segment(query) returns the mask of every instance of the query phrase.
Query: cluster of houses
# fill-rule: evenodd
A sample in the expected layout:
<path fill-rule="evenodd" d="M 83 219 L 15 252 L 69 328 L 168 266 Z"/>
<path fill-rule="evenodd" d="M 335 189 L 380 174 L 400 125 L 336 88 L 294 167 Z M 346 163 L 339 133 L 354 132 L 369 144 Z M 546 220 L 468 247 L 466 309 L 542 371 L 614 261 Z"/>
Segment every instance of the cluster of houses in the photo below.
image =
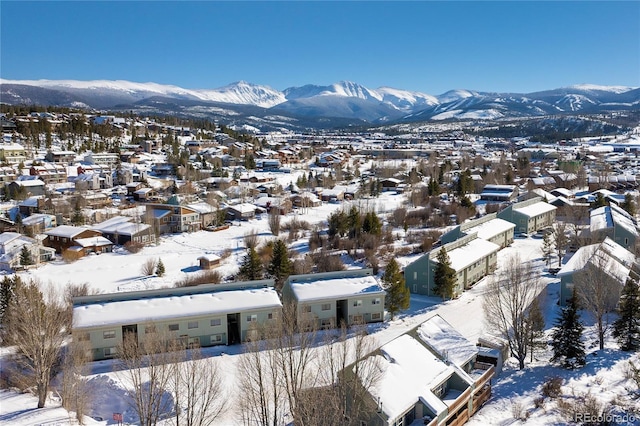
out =
<path fill-rule="evenodd" d="M 477 219 L 471 220 L 457 226 L 441 236 L 441 245 L 404 267 L 405 282 L 411 293 L 435 296 L 435 286 L 434 277 L 440 251 L 445 250 L 448 256 L 456 277 L 453 293 L 456 297 L 496 269 L 498 251 L 512 243 L 515 234 L 528 234 L 551 227 L 555 221 L 556 207 L 547 203 L 540 196 L 520 202 L 514 203 L 497 213 L 491 213 Z"/>
<path fill-rule="evenodd" d="M 298 324 L 313 322 L 320 328 L 334 327 L 342 322 L 348 325 L 383 321 L 384 315 L 385 293 L 370 269 L 289 276 L 280 295 L 274 288 L 274 280 L 267 280 L 76 297 L 73 301 L 73 337 L 87 343 L 94 361 L 115 357 L 119 346 L 125 337 L 141 340 L 155 337 L 160 330 L 170 332 L 175 344 L 184 347 L 230 345 L 260 338 L 260 326 L 276 320 L 285 304 L 293 304 Z M 365 403 L 370 407 L 362 421 L 372 425 L 405 425 L 422 418 L 427 425 L 461 424 L 474 414 L 491 395 L 491 380 L 504 354 L 494 348 L 480 347 L 468 341 L 440 317 L 436 315 L 412 330 L 388 343 L 358 362 L 375 362 L 382 373 L 379 384 L 368 390 Z M 350 375 L 359 370 L 348 367 L 345 372 Z"/>

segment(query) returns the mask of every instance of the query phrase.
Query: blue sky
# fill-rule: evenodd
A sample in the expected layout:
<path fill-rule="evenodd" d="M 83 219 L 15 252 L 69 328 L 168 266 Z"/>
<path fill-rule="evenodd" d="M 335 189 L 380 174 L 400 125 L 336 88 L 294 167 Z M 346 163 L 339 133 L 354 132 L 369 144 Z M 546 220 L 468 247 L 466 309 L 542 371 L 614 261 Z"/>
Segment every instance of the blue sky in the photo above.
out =
<path fill-rule="evenodd" d="M 640 86 L 640 2 L 526 2 L 514 1 L 492 2 L 214 2 L 81 2 L 22 2 L 2 0 L 0 7 L 0 77 L 7 79 L 101 79 L 170 84 L 192 89 L 216 88 L 241 79 L 279 89 L 307 84 L 329 84 L 346 79 L 373 88 L 387 86 L 433 94 L 461 88 L 485 91 L 528 92 L 584 83 Z"/>

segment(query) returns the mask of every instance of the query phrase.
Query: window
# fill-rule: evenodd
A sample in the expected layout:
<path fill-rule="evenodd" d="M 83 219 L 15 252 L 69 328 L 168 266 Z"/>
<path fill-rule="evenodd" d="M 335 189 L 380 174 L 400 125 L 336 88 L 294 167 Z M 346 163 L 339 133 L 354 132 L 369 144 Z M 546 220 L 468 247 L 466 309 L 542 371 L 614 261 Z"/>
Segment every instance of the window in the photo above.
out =
<path fill-rule="evenodd" d="M 302 312 L 305 313 L 310 313 L 311 311 L 311 306 L 309 305 L 303 305 L 302 308 Z"/>
<path fill-rule="evenodd" d="M 353 306 L 355 307 L 362 306 L 362 300 L 354 300 L 353 302 Z"/>
<path fill-rule="evenodd" d="M 330 303 L 326 303 L 321 305 L 321 309 L 324 311 L 327 311 L 331 309 L 331 305 Z"/>
<path fill-rule="evenodd" d="M 150 325 L 152 326 L 146 326 L 145 329 L 145 334 L 149 334 L 156 333 L 156 326 L 154 325 Z"/>
<path fill-rule="evenodd" d="M 273 318 L 273 313 L 269 313 L 268 312 L 267 317 L 268 320 L 272 320 Z"/>
<path fill-rule="evenodd" d="M 111 357 L 116 355 L 116 348 L 114 347 L 107 347 L 109 348 L 104 348 L 104 356 L 107 357 Z"/>
<path fill-rule="evenodd" d="M 363 324 L 364 323 L 362 315 L 354 315 L 353 318 L 353 323 L 359 324 Z"/>
<path fill-rule="evenodd" d="M 111 330 L 107 331 L 104 331 L 103 334 L 103 339 L 111 339 L 116 337 L 116 333 L 115 330 Z"/>
<path fill-rule="evenodd" d="M 332 327 L 332 323 L 333 323 L 332 319 L 322 319 L 320 325 L 323 329 L 324 328 Z"/>
<path fill-rule="evenodd" d="M 191 337 L 193 338 L 188 338 L 188 347 L 191 349 L 200 347 L 200 339 L 197 337 Z"/>
<path fill-rule="evenodd" d="M 89 341 L 90 339 L 90 334 L 87 332 L 83 333 L 78 333 L 77 336 L 77 340 L 80 341 Z"/>
<path fill-rule="evenodd" d="M 195 329 L 199 327 L 198 321 L 192 321 L 188 322 L 188 329 Z"/>
<path fill-rule="evenodd" d="M 247 318 L 247 322 L 256 322 L 257 320 L 257 315 L 253 314 L 255 315 L 248 315 Z"/>
<path fill-rule="evenodd" d="M 372 313 L 371 315 L 371 319 L 374 320 L 380 320 L 381 318 L 381 313 Z"/>
<path fill-rule="evenodd" d="M 372 300 L 372 304 L 374 305 L 378 305 L 381 304 L 381 300 L 380 298 L 376 298 Z"/>
<path fill-rule="evenodd" d="M 170 324 L 168 327 L 169 331 L 178 331 L 179 329 L 179 324 Z"/>
<path fill-rule="evenodd" d="M 414 280 L 417 280 L 417 271 L 414 271 L 414 278 L 413 276 Z"/>
<path fill-rule="evenodd" d="M 218 344 L 222 343 L 222 336 L 221 334 L 218 334 L 210 336 L 210 342 L 213 346 L 213 344 Z"/>
<path fill-rule="evenodd" d="M 221 320 L 220 318 L 210 319 L 210 326 L 214 327 L 216 326 L 220 326 L 221 324 Z"/>

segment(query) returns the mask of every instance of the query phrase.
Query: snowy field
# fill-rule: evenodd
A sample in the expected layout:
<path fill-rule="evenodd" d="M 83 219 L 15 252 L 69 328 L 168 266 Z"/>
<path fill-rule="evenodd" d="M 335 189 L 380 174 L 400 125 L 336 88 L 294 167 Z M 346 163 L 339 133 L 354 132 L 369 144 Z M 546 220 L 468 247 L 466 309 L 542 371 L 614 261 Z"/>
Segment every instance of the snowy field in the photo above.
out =
<path fill-rule="evenodd" d="M 84 283 L 101 292 L 127 291 L 171 286 L 188 275 L 198 273 L 197 258 L 204 254 L 222 254 L 226 251 L 231 252 L 219 269 L 224 276 L 236 274 L 238 263 L 244 255 L 244 235 L 256 231 L 262 240 L 272 238 L 266 218 L 237 223 L 225 231 L 213 232 L 204 231 L 163 237 L 159 245 L 147 248 L 136 254 L 129 254 L 125 251 L 89 256 L 69 264 L 60 261 L 45 265 L 24 274 L 23 278 L 33 278 L 55 286 Z M 604 403 L 628 396 L 633 386 L 630 380 L 625 379 L 625 364 L 630 355 L 619 351 L 610 339 L 603 354 L 589 355 L 587 365 L 580 370 L 568 371 L 549 365 L 550 353 L 538 354 L 538 359 L 519 372 L 516 363 L 507 362 L 502 375 L 494 381 L 494 397 L 470 420 L 473 425 L 490 425 L 519 423 L 514 418 L 514 407 L 521 407 L 530 424 L 564 424 L 565 420 L 549 401 L 544 408 L 534 408 L 534 399 L 540 395 L 540 386 L 549 377 L 558 375 L 566 379 L 563 392 L 575 395 L 589 391 Z M 409 309 L 398 316 L 395 320 L 369 326 L 369 331 L 379 346 L 392 340 L 436 314 L 440 315 L 464 336 L 473 342 L 488 331 L 484 321 L 482 302 L 489 278 L 484 278 L 455 300 L 443 302 L 439 299 L 414 295 Z M 115 424 L 111 417 L 114 412 L 124 412 L 125 422 L 135 422 L 135 416 L 126 403 L 126 381 L 113 360 L 92 362 L 90 382 L 94 399 L 87 424 Z M 0 425 L 65 425 L 70 423 L 70 417 L 54 398 L 44 410 L 35 410 L 36 400 L 29 395 L 18 395 L 9 391 L 0 391 Z M 532 261 L 540 272 L 545 288 L 544 310 L 547 330 L 551 328 L 559 312 L 558 306 L 559 280 L 545 272 L 541 249 L 542 239 L 526 238 L 515 240 L 513 244 L 498 253 L 498 269 L 517 253 L 523 261 Z M 236 365 L 241 356 L 242 346 L 203 348 L 204 355 L 214 358 L 224 373 L 225 385 L 230 390 L 235 389 Z M 324 204 L 297 216 L 313 224 L 323 222 L 331 212 L 349 205 Z M 390 212 L 404 200 L 403 196 L 384 192 L 380 198 L 369 201 L 369 207 L 379 212 Z M 162 277 L 147 277 L 141 275 L 141 265 L 149 258 L 162 258 L 167 273 Z M 238 424 L 236 413 L 230 408 L 217 424 L 226 425 Z M 587 352 L 596 350 L 593 326 L 587 326 Z M 291 245 L 302 253 L 307 249 L 306 240 L 300 240 Z M 283 224 L 295 215 L 283 217 Z"/>

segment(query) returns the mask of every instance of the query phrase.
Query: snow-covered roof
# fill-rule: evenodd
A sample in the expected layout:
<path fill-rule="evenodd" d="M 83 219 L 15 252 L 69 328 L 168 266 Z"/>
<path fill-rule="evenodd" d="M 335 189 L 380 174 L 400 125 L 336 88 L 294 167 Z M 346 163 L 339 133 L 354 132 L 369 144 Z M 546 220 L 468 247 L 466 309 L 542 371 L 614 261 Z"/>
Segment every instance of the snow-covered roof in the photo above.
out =
<path fill-rule="evenodd" d="M 213 262 L 221 260 L 221 257 L 217 255 L 213 254 L 206 254 L 199 257 L 198 256 L 198 260 L 203 259 L 210 262 Z"/>
<path fill-rule="evenodd" d="M 632 235 L 639 236 L 638 228 L 634 219 L 624 210 L 612 204 L 609 206 L 605 206 L 592 210 L 590 214 L 590 228 L 591 232 L 595 232 L 618 225 L 628 231 Z"/>
<path fill-rule="evenodd" d="M 479 238 L 475 238 L 468 243 L 447 252 L 452 268 L 457 272 L 464 269 L 470 265 L 494 252 L 500 251 L 500 246 L 494 243 Z M 435 257 L 433 261 L 438 262 Z"/>
<path fill-rule="evenodd" d="M 248 213 L 255 212 L 256 208 L 256 206 L 252 204 L 246 203 L 240 203 L 242 204 L 230 205 L 229 208 L 239 212 L 243 214 Z"/>
<path fill-rule="evenodd" d="M 423 342 L 431 348 L 439 355 L 441 359 L 447 359 L 461 368 L 477 355 L 478 351 L 477 347 L 464 337 L 439 315 L 436 315 L 431 318 L 420 325 L 417 330 L 418 335 Z"/>
<path fill-rule="evenodd" d="M 530 218 L 535 217 L 548 212 L 556 210 L 556 207 L 545 202 L 541 201 L 527 206 L 518 208 L 514 208 L 513 211 L 517 212 L 526 216 Z"/>
<path fill-rule="evenodd" d="M 178 318 L 241 312 L 253 310 L 277 308 L 282 306 L 277 292 L 272 288 L 236 290 L 178 296 L 150 298 L 146 299 L 117 301 L 75 306 L 73 310 L 74 327 L 81 328 L 96 327 L 121 324 L 141 323 L 147 321 L 161 321 Z"/>
<path fill-rule="evenodd" d="M 569 260 L 562 268 L 557 275 L 561 277 L 572 274 L 583 269 L 588 264 L 598 267 L 604 267 L 604 272 L 616 279 L 620 282 L 624 283 L 635 260 L 635 255 L 608 237 L 606 237 L 604 241 L 600 243 L 581 247 Z"/>
<path fill-rule="evenodd" d="M 373 276 L 369 275 L 358 277 L 350 277 L 322 278 L 314 279 L 312 274 L 308 280 L 290 282 L 291 289 L 299 302 L 304 302 L 316 300 L 332 299 L 350 297 L 364 294 L 368 295 L 379 294 L 384 294 L 384 290 Z"/>
<path fill-rule="evenodd" d="M 472 228 L 465 230 L 465 233 L 468 234 L 477 233 L 477 237 L 485 240 L 489 240 L 497 235 L 507 231 L 515 228 L 515 224 L 499 218 L 495 218 Z"/>
<path fill-rule="evenodd" d="M 375 400 L 379 399 L 383 411 L 390 419 L 394 419 L 403 414 L 414 405 L 419 399 L 426 403 L 436 415 L 448 409 L 444 402 L 434 395 L 431 389 L 438 385 L 454 373 L 453 367 L 448 365 L 440 360 L 417 340 L 408 335 L 401 336 L 384 345 L 380 348 L 381 356 L 376 356 L 382 371 L 382 377 L 371 389 L 371 393 Z"/>
<path fill-rule="evenodd" d="M 93 237 L 77 239 L 74 242 L 83 247 L 103 246 L 114 245 L 111 241 L 106 238 L 101 236 L 96 236 L 98 237 Z"/>
<path fill-rule="evenodd" d="M 61 225 L 46 231 L 45 232 L 46 235 L 53 236 L 71 238 L 90 228 L 79 227 L 67 225 Z"/>

